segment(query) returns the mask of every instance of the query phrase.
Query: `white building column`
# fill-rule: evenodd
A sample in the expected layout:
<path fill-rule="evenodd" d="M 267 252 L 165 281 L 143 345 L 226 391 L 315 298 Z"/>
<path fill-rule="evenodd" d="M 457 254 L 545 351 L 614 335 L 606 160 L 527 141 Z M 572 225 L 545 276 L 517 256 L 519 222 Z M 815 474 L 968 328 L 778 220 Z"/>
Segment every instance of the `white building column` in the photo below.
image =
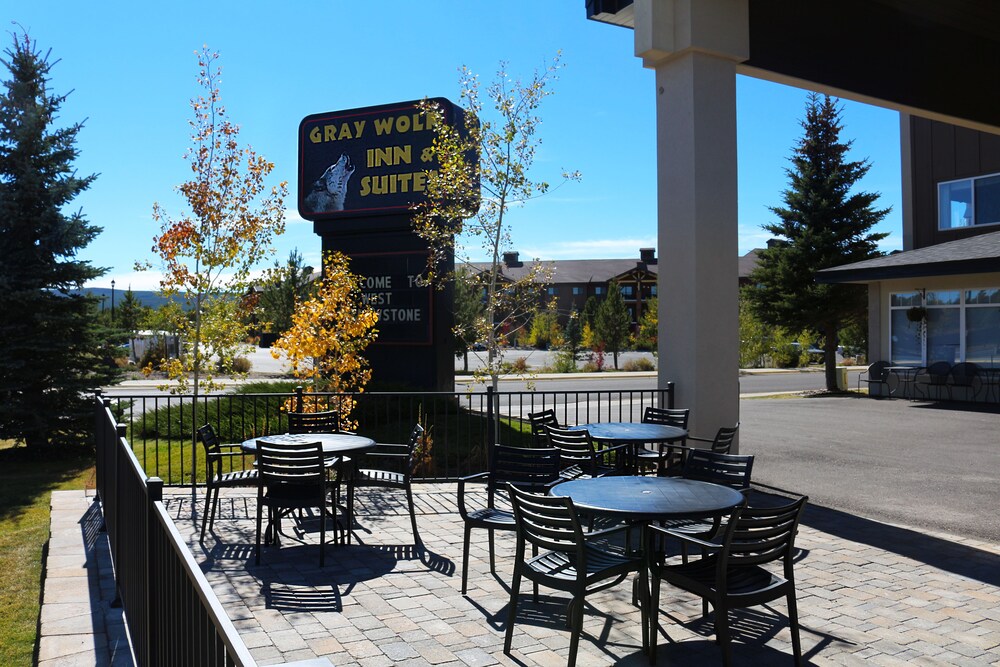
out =
<path fill-rule="evenodd" d="M 635 0 L 635 52 L 656 74 L 658 191 L 659 301 L 659 386 L 673 380 L 676 387 L 676 406 L 691 408 L 691 434 L 712 438 L 719 427 L 735 425 L 739 418 L 738 263 L 736 105 L 736 65 L 747 57 L 748 45 L 746 0 Z"/>

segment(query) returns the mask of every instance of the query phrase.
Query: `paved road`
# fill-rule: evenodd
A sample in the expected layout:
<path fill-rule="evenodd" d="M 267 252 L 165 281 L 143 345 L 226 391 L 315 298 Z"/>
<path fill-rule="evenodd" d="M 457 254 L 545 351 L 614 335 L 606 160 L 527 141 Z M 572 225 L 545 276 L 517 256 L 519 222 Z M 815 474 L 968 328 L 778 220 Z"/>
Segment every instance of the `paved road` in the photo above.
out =
<path fill-rule="evenodd" d="M 1000 542 L 1000 449 L 997 445 L 997 428 L 1000 418 L 998 407 L 846 397 L 821 397 L 816 398 L 741 400 L 740 452 L 756 455 L 752 478 L 758 482 L 810 495 L 812 502 L 870 518 Z"/>

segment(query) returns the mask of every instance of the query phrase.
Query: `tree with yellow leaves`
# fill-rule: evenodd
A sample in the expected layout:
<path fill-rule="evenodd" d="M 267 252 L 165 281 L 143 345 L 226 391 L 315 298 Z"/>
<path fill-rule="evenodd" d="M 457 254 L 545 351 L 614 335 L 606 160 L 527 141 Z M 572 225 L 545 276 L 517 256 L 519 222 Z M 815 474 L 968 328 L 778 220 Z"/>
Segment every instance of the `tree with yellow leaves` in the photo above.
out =
<path fill-rule="evenodd" d="M 292 373 L 297 378 L 308 382 L 306 392 L 362 392 L 371 377 L 371 370 L 363 352 L 376 337 L 377 312 L 362 299 L 361 277 L 350 271 L 348 258 L 340 252 L 327 254 L 322 280 L 314 296 L 297 304 L 292 319 L 292 325 L 272 347 L 272 355 L 278 359 L 283 352 L 290 364 Z M 350 430 L 356 427 L 349 416 L 354 404 L 353 399 L 335 398 L 332 407 L 341 413 L 341 428 Z"/>
<path fill-rule="evenodd" d="M 191 319 L 185 318 L 176 323 L 184 341 L 180 359 L 162 359 L 158 367 L 177 383 L 170 390 L 183 394 L 191 385 L 196 399 L 199 389 L 211 390 L 219 387 L 213 377 L 216 367 L 224 374 L 233 375 L 232 363 L 248 333 L 236 312 L 238 297 L 245 290 L 251 268 L 273 251 L 272 239 L 284 231 L 284 197 L 288 196 L 286 182 L 269 188 L 265 182 L 275 166 L 250 148 L 239 145 L 239 127 L 229 121 L 221 101 L 219 86 L 221 69 L 215 64 L 219 54 L 205 48 L 198 55 L 199 70 L 198 83 L 208 92 L 191 100 L 194 116 L 190 123 L 192 144 L 186 155 L 193 176 L 177 188 L 190 210 L 180 218 L 171 218 L 159 203 L 154 204 L 153 218 L 161 224 L 161 232 L 154 240 L 153 252 L 161 258 L 165 267 L 160 289 L 167 295 L 182 293 L 193 312 Z M 151 365 L 143 370 L 148 374 L 154 370 Z M 150 268 L 147 263 L 136 268 Z"/>

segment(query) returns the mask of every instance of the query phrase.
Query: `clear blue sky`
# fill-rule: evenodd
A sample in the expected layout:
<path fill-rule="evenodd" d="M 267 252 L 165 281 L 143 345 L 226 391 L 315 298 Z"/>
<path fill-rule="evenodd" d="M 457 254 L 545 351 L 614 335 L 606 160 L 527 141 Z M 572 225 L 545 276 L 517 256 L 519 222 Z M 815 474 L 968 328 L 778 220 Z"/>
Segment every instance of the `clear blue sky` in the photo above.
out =
<path fill-rule="evenodd" d="M 309 264 L 319 266 L 320 239 L 295 212 L 297 128 L 302 117 L 315 113 L 438 96 L 458 101 L 458 67 L 465 64 L 488 83 L 503 59 L 513 75 L 528 77 L 561 49 L 565 66 L 541 109 L 543 143 L 536 162 L 535 178 L 556 181 L 562 169 L 580 169 L 583 177 L 512 213 L 513 250 L 542 259 L 637 257 L 639 247 L 656 246 L 654 77 L 633 54 L 633 31 L 586 20 L 584 0 L 511 0 L 499 2 L 380 0 L 264 3 L 252 1 L 144 3 L 105 1 L 89 3 L 36 0 L 30 3 L 7 3 L 5 17 L 24 26 L 42 50 L 52 51 L 54 92 L 70 93 L 58 125 L 86 120 L 79 138 L 78 172 L 100 174 L 95 184 L 72 204 L 105 230 L 80 256 L 110 270 L 92 286 L 153 289 L 157 281 L 151 245 L 158 228 L 150 213 L 156 200 L 177 216 L 183 212 L 174 188 L 190 174 L 183 155 L 188 145 L 189 100 L 198 94 L 196 52 L 203 44 L 220 53 L 222 98 L 231 119 L 242 127 L 241 138 L 276 164 L 277 179 L 289 180 L 289 228 L 276 244 L 279 259 L 297 247 Z M 806 92 L 740 76 L 738 83 L 739 198 L 739 253 L 761 246 L 768 238 L 759 226 L 774 219 L 767 206 L 780 204 L 791 149 L 800 135 Z M 891 233 L 882 246 L 886 251 L 902 247 L 898 113 L 844 100 L 842 139 L 854 139 L 852 159 L 870 158 L 873 167 L 860 187 L 883 195 L 878 205 L 894 208 L 879 230 Z M 155 270 L 136 275 L 131 268 L 136 260 L 153 260 Z M 3 47 L 8 48 L 14 26 L 8 22 Z"/>

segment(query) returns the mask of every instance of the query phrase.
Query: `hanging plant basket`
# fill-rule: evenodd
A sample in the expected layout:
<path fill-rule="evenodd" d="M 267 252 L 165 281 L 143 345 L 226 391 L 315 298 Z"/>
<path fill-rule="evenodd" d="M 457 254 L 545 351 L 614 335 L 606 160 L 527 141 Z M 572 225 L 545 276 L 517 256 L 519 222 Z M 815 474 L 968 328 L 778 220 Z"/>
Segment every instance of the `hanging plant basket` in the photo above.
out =
<path fill-rule="evenodd" d="M 920 306 L 915 306 L 908 309 L 906 312 L 907 319 L 911 322 L 922 322 L 926 320 L 927 314 L 927 308 Z"/>

